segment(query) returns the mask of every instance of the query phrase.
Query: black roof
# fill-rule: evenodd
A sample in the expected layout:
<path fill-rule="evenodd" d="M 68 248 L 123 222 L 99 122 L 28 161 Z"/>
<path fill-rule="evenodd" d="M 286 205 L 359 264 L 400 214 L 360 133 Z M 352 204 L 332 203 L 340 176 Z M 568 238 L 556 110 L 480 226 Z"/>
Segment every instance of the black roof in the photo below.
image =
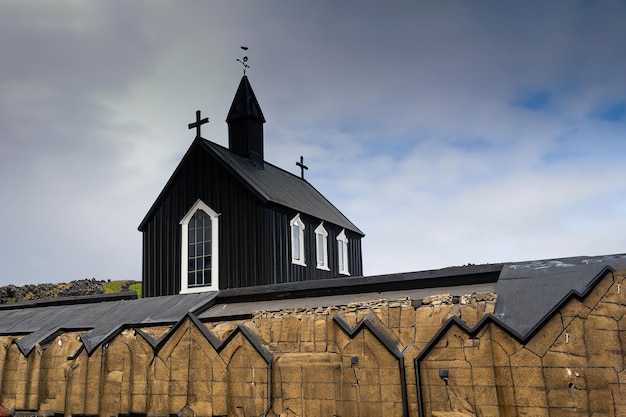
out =
<path fill-rule="evenodd" d="M 190 153 L 198 146 L 224 166 L 264 203 L 272 203 L 328 222 L 347 229 L 364 237 L 364 233 L 345 216 L 328 200 L 307 181 L 291 173 L 266 162 L 262 169 L 247 159 L 231 152 L 226 148 L 202 138 L 197 138 L 192 144 L 153 205 L 144 218 L 138 228 L 141 231 L 158 208 L 161 200 L 165 197 L 178 172 L 184 164 Z"/>
<path fill-rule="evenodd" d="M 494 313 L 495 317 L 509 329 L 519 340 L 526 340 L 532 336 L 554 312 L 572 297 L 583 297 L 608 270 L 621 270 L 626 269 L 626 254 L 589 257 L 585 256 L 523 262 L 506 264 L 503 268 L 497 283 L 496 292 L 498 299 Z"/>
<path fill-rule="evenodd" d="M 336 306 L 373 299 L 396 300 L 407 296 L 414 300 L 418 297 L 446 293 L 461 295 L 473 292 L 495 291 L 497 298 L 495 312 L 489 318 L 509 331 L 522 342 L 526 341 L 565 303 L 573 297 L 583 298 L 607 272 L 626 269 L 626 254 L 590 257 L 577 257 L 502 264 L 471 265 L 434 270 L 364 277 L 351 277 L 224 290 L 217 292 L 156 297 L 137 300 L 121 300 L 95 296 L 100 302 L 80 300 L 73 304 L 56 303 L 52 305 L 34 303 L 29 309 L 24 304 L 3 306 L 0 310 L 0 335 L 23 335 L 16 343 L 22 352 L 27 355 L 37 343 L 43 345 L 51 342 L 58 333 L 66 331 L 82 330 L 81 340 L 89 353 L 110 340 L 124 329 L 131 327 L 147 327 L 153 325 L 175 325 L 191 315 L 192 319 L 211 320 L 223 320 L 240 316 L 250 316 L 254 311 L 267 309 Z"/>
<path fill-rule="evenodd" d="M 60 332 L 75 331 L 86 331 L 80 337 L 89 354 L 102 343 L 107 342 L 122 330 L 130 326 L 143 327 L 152 325 L 176 323 L 187 314 L 206 304 L 217 296 L 215 291 L 206 293 L 157 297 L 134 300 L 119 300 L 109 301 L 110 298 L 95 296 L 101 302 L 95 303 L 86 297 L 82 300 L 77 300 L 75 304 L 59 304 L 25 309 L 23 303 L 16 305 L 15 309 L 3 308 L 0 312 L 0 334 L 9 335 L 26 335 L 15 342 L 23 353 L 27 356 L 36 344 L 45 345 Z"/>
<path fill-rule="evenodd" d="M 345 228 L 364 236 L 364 233 L 345 216 L 327 199 L 307 181 L 266 161 L 262 170 L 247 159 L 234 154 L 224 147 L 203 139 L 203 145 L 215 155 L 237 175 L 245 185 L 249 187 L 265 203 L 273 203 L 317 218 Z"/>

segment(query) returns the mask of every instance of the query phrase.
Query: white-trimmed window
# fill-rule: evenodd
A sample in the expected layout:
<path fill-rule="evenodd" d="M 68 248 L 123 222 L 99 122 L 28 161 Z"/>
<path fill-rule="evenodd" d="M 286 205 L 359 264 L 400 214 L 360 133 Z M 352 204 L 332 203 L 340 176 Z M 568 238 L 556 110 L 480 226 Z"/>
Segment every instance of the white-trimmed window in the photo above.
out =
<path fill-rule="evenodd" d="M 322 222 L 315 230 L 316 252 L 316 268 L 324 270 L 329 270 L 328 265 L 328 259 L 327 240 L 328 234 L 324 227 Z"/>
<path fill-rule="evenodd" d="M 305 260 L 304 245 L 304 235 L 305 225 L 300 218 L 300 214 L 298 214 L 290 221 L 291 235 L 291 247 L 292 263 L 304 266 L 306 266 Z"/>
<path fill-rule="evenodd" d="M 213 210 L 200 200 L 197 200 L 180 222 L 182 239 L 181 246 L 181 293 L 191 293 L 218 290 L 218 222 L 219 214 Z"/>
<path fill-rule="evenodd" d="M 338 258 L 338 265 L 340 274 L 349 275 L 348 256 L 348 240 L 345 234 L 345 229 L 337 236 Z"/>

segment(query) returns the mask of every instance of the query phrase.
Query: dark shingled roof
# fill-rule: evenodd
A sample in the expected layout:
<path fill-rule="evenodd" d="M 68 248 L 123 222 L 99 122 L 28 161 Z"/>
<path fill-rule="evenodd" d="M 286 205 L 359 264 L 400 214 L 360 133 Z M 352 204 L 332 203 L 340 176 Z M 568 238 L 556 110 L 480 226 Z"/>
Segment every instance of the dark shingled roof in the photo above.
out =
<path fill-rule="evenodd" d="M 522 341 L 528 340 L 560 306 L 574 295 L 581 297 L 585 295 L 602 276 L 609 270 L 621 270 L 626 269 L 626 254 L 590 257 L 576 257 L 524 262 L 506 264 L 502 270 L 496 288 L 498 299 L 494 315 L 501 322 Z"/>
<path fill-rule="evenodd" d="M 340 226 L 364 236 L 364 233 L 345 216 L 328 200 L 307 181 L 293 174 L 266 162 L 262 170 L 248 160 L 231 152 L 226 148 L 204 139 L 202 144 L 215 155 L 229 168 L 257 195 L 266 203 L 274 203 Z"/>
<path fill-rule="evenodd" d="M 139 226 L 138 230 L 142 231 L 159 206 L 161 201 L 166 195 L 179 171 L 196 145 L 212 156 L 228 170 L 265 203 L 276 204 L 317 218 L 347 229 L 363 236 L 366 235 L 345 216 L 328 200 L 307 181 L 265 161 L 264 168 L 260 168 L 247 159 L 232 153 L 226 148 L 202 138 L 197 138 L 192 144 Z"/>
<path fill-rule="evenodd" d="M 15 342 L 24 355 L 29 354 L 36 344 L 45 345 L 61 331 L 86 330 L 80 337 L 89 354 L 102 343 L 106 343 L 120 331 L 132 325 L 140 327 L 164 323 L 173 324 L 182 319 L 188 312 L 192 312 L 208 303 L 216 297 L 217 292 L 207 292 L 207 293 L 158 297 L 133 300 L 110 301 L 106 302 L 107 298 L 102 298 L 103 302 L 97 303 L 65 304 L 31 308 L 24 308 L 23 302 L 13 310 L 7 309 L 0 310 L 0 334 L 9 335 L 26 335 Z"/>

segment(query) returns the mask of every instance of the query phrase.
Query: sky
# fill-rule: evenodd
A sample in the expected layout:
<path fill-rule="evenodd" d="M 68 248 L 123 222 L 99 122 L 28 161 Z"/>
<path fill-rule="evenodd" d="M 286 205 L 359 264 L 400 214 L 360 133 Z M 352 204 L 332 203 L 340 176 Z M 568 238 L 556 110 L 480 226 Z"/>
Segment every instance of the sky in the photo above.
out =
<path fill-rule="evenodd" d="M 249 79 L 265 116 L 265 160 L 298 175 L 297 160 L 304 155 L 307 179 L 367 235 L 363 241 L 364 275 L 437 269 L 449 266 L 626 253 L 626 1 L 330 1 L 300 2 L 286 1 L 34 1 L 0 1 L 0 286 L 63 282 L 87 278 L 141 280 L 141 233 L 136 229 L 195 137 L 187 127 L 199 109 L 211 122 L 202 127 L 202 137 L 227 147 L 226 116 L 242 74 L 240 45 L 248 46 Z"/>

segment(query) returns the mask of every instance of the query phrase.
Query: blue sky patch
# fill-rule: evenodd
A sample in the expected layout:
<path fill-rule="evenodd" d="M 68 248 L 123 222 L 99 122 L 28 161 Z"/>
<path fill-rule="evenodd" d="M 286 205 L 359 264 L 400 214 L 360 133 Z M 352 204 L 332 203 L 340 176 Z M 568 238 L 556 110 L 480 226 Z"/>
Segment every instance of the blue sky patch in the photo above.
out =
<path fill-rule="evenodd" d="M 595 111 L 592 115 L 593 116 L 600 119 L 611 122 L 621 122 L 626 121 L 626 100 L 621 102 L 615 103 L 602 107 Z"/>
<path fill-rule="evenodd" d="M 493 144 L 489 141 L 485 139 L 458 139 L 447 142 L 452 147 L 463 151 L 470 152 L 481 152 L 486 151 L 492 148 Z"/>
<path fill-rule="evenodd" d="M 540 110 L 546 108 L 550 101 L 551 96 L 549 92 L 545 90 L 538 90 L 534 91 L 529 91 L 519 94 L 513 101 L 513 105 L 531 110 Z"/>

